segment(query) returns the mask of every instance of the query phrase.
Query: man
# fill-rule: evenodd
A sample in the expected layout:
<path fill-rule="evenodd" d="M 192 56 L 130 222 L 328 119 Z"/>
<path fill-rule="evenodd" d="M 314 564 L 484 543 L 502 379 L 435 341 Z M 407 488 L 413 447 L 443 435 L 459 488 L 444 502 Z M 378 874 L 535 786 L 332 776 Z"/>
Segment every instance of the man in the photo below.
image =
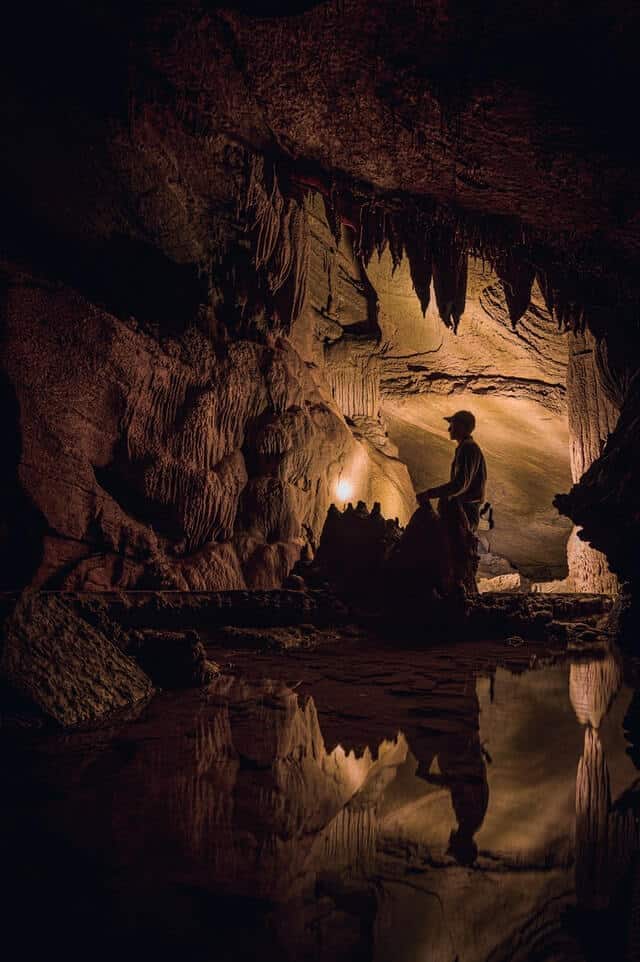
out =
<path fill-rule="evenodd" d="M 485 497 L 486 465 L 481 449 L 473 439 L 472 434 L 476 424 L 475 417 L 471 412 L 463 410 L 445 418 L 449 423 L 448 431 L 450 438 L 458 443 L 451 468 L 450 481 L 437 487 L 431 488 L 418 494 L 418 501 L 421 505 L 431 498 L 458 499 L 466 515 L 473 533 L 477 531 L 480 518 L 480 509 Z"/>

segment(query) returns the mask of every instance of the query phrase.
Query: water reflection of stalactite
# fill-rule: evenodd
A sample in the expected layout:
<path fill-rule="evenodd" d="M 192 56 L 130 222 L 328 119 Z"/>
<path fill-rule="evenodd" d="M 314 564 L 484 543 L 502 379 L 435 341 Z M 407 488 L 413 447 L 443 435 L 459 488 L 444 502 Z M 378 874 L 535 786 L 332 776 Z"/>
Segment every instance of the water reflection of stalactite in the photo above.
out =
<path fill-rule="evenodd" d="M 162 865 L 179 851 L 189 856 L 185 874 L 214 886 L 222 884 L 240 893 L 277 901 L 289 899 L 310 886 L 319 872 L 359 870 L 371 864 L 376 851 L 377 805 L 382 794 L 407 756 L 408 746 L 401 733 L 392 741 L 382 741 L 374 755 L 367 747 L 359 756 L 338 746 L 327 752 L 312 698 L 300 705 L 296 692 L 270 683 L 254 685 L 222 679 L 210 686 L 208 702 L 200 708 L 181 739 L 151 745 L 151 764 L 141 756 L 136 778 L 145 782 L 143 822 L 153 827 L 161 841 L 152 856 Z"/>
<path fill-rule="evenodd" d="M 609 774 L 603 749 L 597 730 L 586 728 L 583 757 L 579 761 L 576 790 L 576 890 L 579 901 L 587 908 L 606 908 L 615 896 L 618 885 L 627 873 L 635 854 L 640 848 L 640 830 L 636 815 L 632 808 L 621 809 L 612 805 Z"/>
<path fill-rule="evenodd" d="M 571 664 L 569 686 L 570 699 L 579 722 L 597 729 L 606 715 L 613 699 L 620 688 L 622 677 L 621 668 L 618 660 L 611 652 L 604 659 Z"/>
<path fill-rule="evenodd" d="M 335 871 L 346 865 L 355 865 L 360 871 L 366 871 L 372 867 L 376 852 L 378 825 L 377 814 L 374 807 L 361 809 L 346 808 L 337 814 L 323 834 L 323 843 L 319 861 L 322 867 L 329 866 Z"/>
<path fill-rule="evenodd" d="M 576 892 L 579 903 L 585 908 L 602 909 L 609 907 L 640 846 L 640 831 L 635 813 L 631 807 L 625 808 L 612 805 L 609 772 L 599 732 L 600 727 L 622 682 L 622 675 L 619 663 L 613 654 L 609 654 L 605 659 L 585 664 L 572 665 L 570 675 L 570 698 L 579 721 L 585 726 L 583 753 L 578 765 L 576 788 Z"/>
<path fill-rule="evenodd" d="M 578 765 L 576 788 L 576 893 L 579 901 L 586 906 L 596 908 L 607 907 L 609 891 L 609 867 L 608 826 L 611 803 L 608 771 L 598 733 L 591 726 L 585 729 L 584 751 Z"/>
<path fill-rule="evenodd" d="M 234 752 L 227 706 L 223 706 L 211 717 L 201 717 L 197 719 L 195 732 L 193 766 L 186 766 L 177 771 L 170 783 L 171 789 L 168 794 L 168 814 L 170 825 L 192 856 L 207 860 L 214 874 L 232 876 L 234 864 L 229 855 L 233 847 L 233 793 L 238 767 L 238 761 Z"/>

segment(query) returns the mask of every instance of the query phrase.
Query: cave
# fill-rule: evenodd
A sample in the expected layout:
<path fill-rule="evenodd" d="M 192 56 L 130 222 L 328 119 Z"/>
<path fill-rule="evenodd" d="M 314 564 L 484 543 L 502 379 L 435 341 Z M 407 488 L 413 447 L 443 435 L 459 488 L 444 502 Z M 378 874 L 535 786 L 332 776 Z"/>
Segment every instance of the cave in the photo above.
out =
<path fill-rule="evenodd" d="M 0 391 L 3 447 L 0 519 L 0 737 L 7 788 L 2 794 L 7 923 L 3 941 L 33 958 L 173 958 L 481 962 L 632 960 L 640 943 L 640 647 L 640 503 L 640 188 L 633 126 L 640 13 L 632 4 L 466 4 L 451 0 L 333 0 L 260 4 L 206 0 L 89 4 L 65 0 L 58 5 L 24 3 L 7 33 L 0 113 Z"/>

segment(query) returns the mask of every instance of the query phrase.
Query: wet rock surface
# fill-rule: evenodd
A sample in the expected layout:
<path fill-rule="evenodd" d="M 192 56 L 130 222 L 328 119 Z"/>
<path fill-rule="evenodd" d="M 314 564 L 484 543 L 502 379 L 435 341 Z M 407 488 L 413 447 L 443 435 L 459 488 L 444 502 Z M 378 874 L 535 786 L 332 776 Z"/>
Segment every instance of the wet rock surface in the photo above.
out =
<path fill-rule="evenodd" d="M 597 653 L 610 644 L 613 633 L 612 599 L 607 596 L 491 593 L 459 595 L 460 584 L 450 598 L 439 594 L 434 586 L 428 598 L 424 582 L 408 582 L 401 569 L 390 569 L 369 597 L 352 593 L 348 606 L 331 592 L 303 589 L 248 593 L 137 592 L 96 595 L 92 593 L 29 593 L 21 597 L 3 595 L 2 718 L 8 727 L 37 724 L 47 720 L 66 726 L 88 723 L 105 714 L 138 705 L 157 688 L 169 689 L 206 686 L 220 670 L 220 658 L 207 656 L 206 645 L 222 654 L 229 649 L 263 652 L 330 648 L 337 643 L 365 645 L 372 633 L 380 640 L 402 639 L 406 643 L 427 649 L 455 636 L 471 646 L 488 637 L 500 638 L 513 648 L 535 640 L 560 650 L 568 646 L 576 652 Z"/>
<path fill-rule="evenodd" d="M 26 708 L 59 725 L 66 727 L 93 722 L 108 714 L 132 708 L 148 699 L 155 692 L 152 682 L 133 660 L 121 652 L 107 635 L 92 627 L 77 614 L 69 602 L 59 597 L 31 593 L 22 598 L 4 624 L 0 665 L 0 678 L 4 686 L 21 698 Z"/>

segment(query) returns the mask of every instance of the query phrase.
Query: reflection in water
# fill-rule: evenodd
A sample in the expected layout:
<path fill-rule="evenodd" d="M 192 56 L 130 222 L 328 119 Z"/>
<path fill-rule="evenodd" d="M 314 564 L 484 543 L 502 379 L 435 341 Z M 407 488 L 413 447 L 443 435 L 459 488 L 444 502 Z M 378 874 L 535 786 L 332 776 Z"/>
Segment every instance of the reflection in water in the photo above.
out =
<path fill-rule="evenodd" d="M 640 845 L 640 835 L 634 793 L 612 805 L 609 769 L 599 732 L 600 727 L 622 682 L 621 665 L 612 653 L 602 660 L 570 666 L 570 696 L 578 719 L 585 727 L 583 753 L 578 765 L 576 789 L 576 894 L 579 901 L 586 909 L 606 909 L 619 895 L 620 883 L 625 880 Z"/>
<path fill-rule="evenodd" d="M 16 874 L 16 918 L 23 900 L 50 902 L 47 946 L 61 940 L 68 958 L 86 956 L 85 936 L 74 946 L 58 927 L 64 897 L 55 891 L 56 855 L 91 851 L 68 885 L 71 903 L 86 886 L 92 894 L 91 930 L 102 932 L 89 954 L 95 957 L 166 956 L 204 960 L 374 960 L 378 962 L 481 962 L 596 958 L 567 922 L 570 907 L 618 911 L 621 890 L 639 846 L 634 769 L 624 750 L 622 720 L 630 702 L 619 661 L 613 656 L 570 666 L 568 700 L 566 665 L 516 675 L 493 669 L 491 680 L 453 664 L 406 689 L 385 681 L 356 713 L 357 686 L 333 687 L 331 712 L 318 716 L 315 701 L 278 682 L 219 677 L 205 692 L 168 695 L 153 701 L 142 718 L 115 731 L 69 736 L 37 746 L 28 773 L 15 766 L 4 814 L 19 840 L 8 851 L 9 874 Z M 24 804 L 36 795 L 42 805 Z"/>
<path fill-rule="evenodd" d="M 592 661 L 573 663 L 570 668 L 569 685 L 570 700 L 579 723 L 598 729 L 622 683 L 622 672 L 619 660 L 610 652 L 606 657 Z"/>

